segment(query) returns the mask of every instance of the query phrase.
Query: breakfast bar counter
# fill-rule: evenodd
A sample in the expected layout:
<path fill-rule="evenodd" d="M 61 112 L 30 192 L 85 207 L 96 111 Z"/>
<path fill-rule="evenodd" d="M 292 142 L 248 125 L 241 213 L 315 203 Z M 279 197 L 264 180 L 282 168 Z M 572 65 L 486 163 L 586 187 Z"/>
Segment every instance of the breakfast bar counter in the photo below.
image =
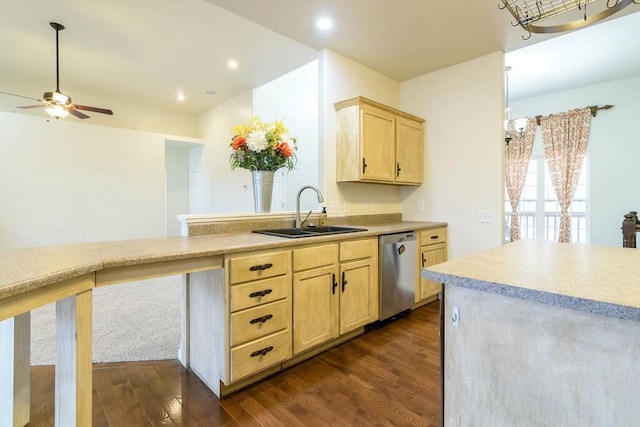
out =
<path fill-rule="evenodd" d="M 565 244 L 541 241 L 519 241 L 422 270 L 422 277 L 444 283 L 442 316 L 444 425 L 638 425 L 640 419 L 640 381 L 640 250 Z"/>
<path fill-rule="evenodd" d="M 247 232 L 229 234 L 89 243 L 18 249 L 0 252 L 0 344 L 0 425 L 21 426 L 29 423 L 29 363 L 30 311 L 46 304 L 56 302 L 56 425 L 82 426 L 91 424 L 92 385 L 91 376 L 92 291 L 94 287 L 178 274 L 185 274 L 222 269 L 225 255 L 242 252 L 293 247 L 302 245 L 327 243 L 345 239 L 345 235 L 325 235 L 296 239 L 289 239 Z M 367 230 L 347 234 L 349 239 L 357 239 L 405 231 L 446 227 L 446 222 L 415 222 L 399 220 L 385 223 L 362 224 Z M 182 346 L 189 337 L 182 336 Z"/>

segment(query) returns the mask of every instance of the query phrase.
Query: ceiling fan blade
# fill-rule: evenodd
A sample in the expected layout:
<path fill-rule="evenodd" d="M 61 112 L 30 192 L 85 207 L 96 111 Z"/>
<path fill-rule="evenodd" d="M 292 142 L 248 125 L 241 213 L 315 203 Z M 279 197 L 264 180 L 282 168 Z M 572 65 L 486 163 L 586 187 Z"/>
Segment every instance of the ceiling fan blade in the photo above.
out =
<path fill-rule="evenodd" d="M 41 104 L 39 105 L 35 105 L 21 106 L 16 107 L 18 108 L 25 109 L 29 109 L 45 107 L 45 105 Z"/>
<path fill-rule="evenodd" d="M 70 108 L 66 110 L 72 115 L 80 119 L 85 119 L 91 117 L 73 108 Z"/>
<path fill-rule="evenodd" d="M 19 97 L 27 99 L 29 99 L 41 102 L 41 100 L 39 99 L 26 96 L 16 94 L 0 91 L 0 94 L 4 94 L 12 96 Z"/>
<path fill-rule="evenodd" d="M 101 108 L 95 107 L 87 106 L 76 104 L 74 104 L 74 107 L 79 110 L 82 110 L 95 112 L 104 114 L 113 115 L 113 114 L 112 110 L 108 109 Z"/>

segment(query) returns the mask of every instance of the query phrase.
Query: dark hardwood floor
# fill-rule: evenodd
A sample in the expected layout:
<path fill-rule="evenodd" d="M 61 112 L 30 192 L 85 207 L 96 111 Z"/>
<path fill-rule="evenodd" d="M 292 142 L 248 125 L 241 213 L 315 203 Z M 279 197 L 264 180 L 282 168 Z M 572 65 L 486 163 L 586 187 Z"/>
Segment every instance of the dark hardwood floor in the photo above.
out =
<path fill-rule="evenodd" d="M 93 371 L 93 426 L 144 426 L 151 425 L 184 426 L 359 426 L 373 425 L 394 426 L 439 426 L 441 403 L 440 388 L 439 323 L 438 302 L 434 302 L 382 328 L 374 330 L 222 399 L 218 399 L 193 373 L 183 368 L 177 360 L 165 361 L 95 364 Z M 54 410 L 54 370 L 52 366 L 31 368 L 31 426 L 52 426 Z"/>

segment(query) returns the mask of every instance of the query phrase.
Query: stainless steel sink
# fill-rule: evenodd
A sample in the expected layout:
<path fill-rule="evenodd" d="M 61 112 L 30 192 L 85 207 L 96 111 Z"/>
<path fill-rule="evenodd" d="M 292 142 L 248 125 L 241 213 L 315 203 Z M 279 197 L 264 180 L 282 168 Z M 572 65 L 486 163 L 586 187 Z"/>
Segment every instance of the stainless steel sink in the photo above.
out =
<path fill-rule="evenodd" d="M 255 230 L 252 232 L 256 233 L 288 238 L 312 237 L 322 235 L 339 234 L 363 231 L 368 231 L 365 229 L 361 228 L 338 226 L 321 226 L 317 227 L 293 228 L 268 229 L 264 230 Z"/>

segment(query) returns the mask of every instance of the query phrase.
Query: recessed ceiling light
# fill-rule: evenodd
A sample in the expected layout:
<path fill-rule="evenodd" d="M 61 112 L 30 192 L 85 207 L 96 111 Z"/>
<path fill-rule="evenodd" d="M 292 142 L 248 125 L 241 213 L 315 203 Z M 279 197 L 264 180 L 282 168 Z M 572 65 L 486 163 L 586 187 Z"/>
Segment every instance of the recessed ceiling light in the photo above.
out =
<path fill-rule="evenodd" d="M 179 92 L 177 95 L 177 100 L 181 102 L 185 101 L 185 96 L 183 92 Z"/>
<path fill-rule="evenodd" d="M 333 20 L 329 17 L 324 16 L 317 19 L 315 24 L 316 28 L 322 31 L 327 31 L 333 28 Z"/>
<path fill-rule="evenodd" d="M 229 60 L 227 64 L 229 68 L 234 69 L 236 69 L 238 66 L 238 62 L 234 60 Z"/>

